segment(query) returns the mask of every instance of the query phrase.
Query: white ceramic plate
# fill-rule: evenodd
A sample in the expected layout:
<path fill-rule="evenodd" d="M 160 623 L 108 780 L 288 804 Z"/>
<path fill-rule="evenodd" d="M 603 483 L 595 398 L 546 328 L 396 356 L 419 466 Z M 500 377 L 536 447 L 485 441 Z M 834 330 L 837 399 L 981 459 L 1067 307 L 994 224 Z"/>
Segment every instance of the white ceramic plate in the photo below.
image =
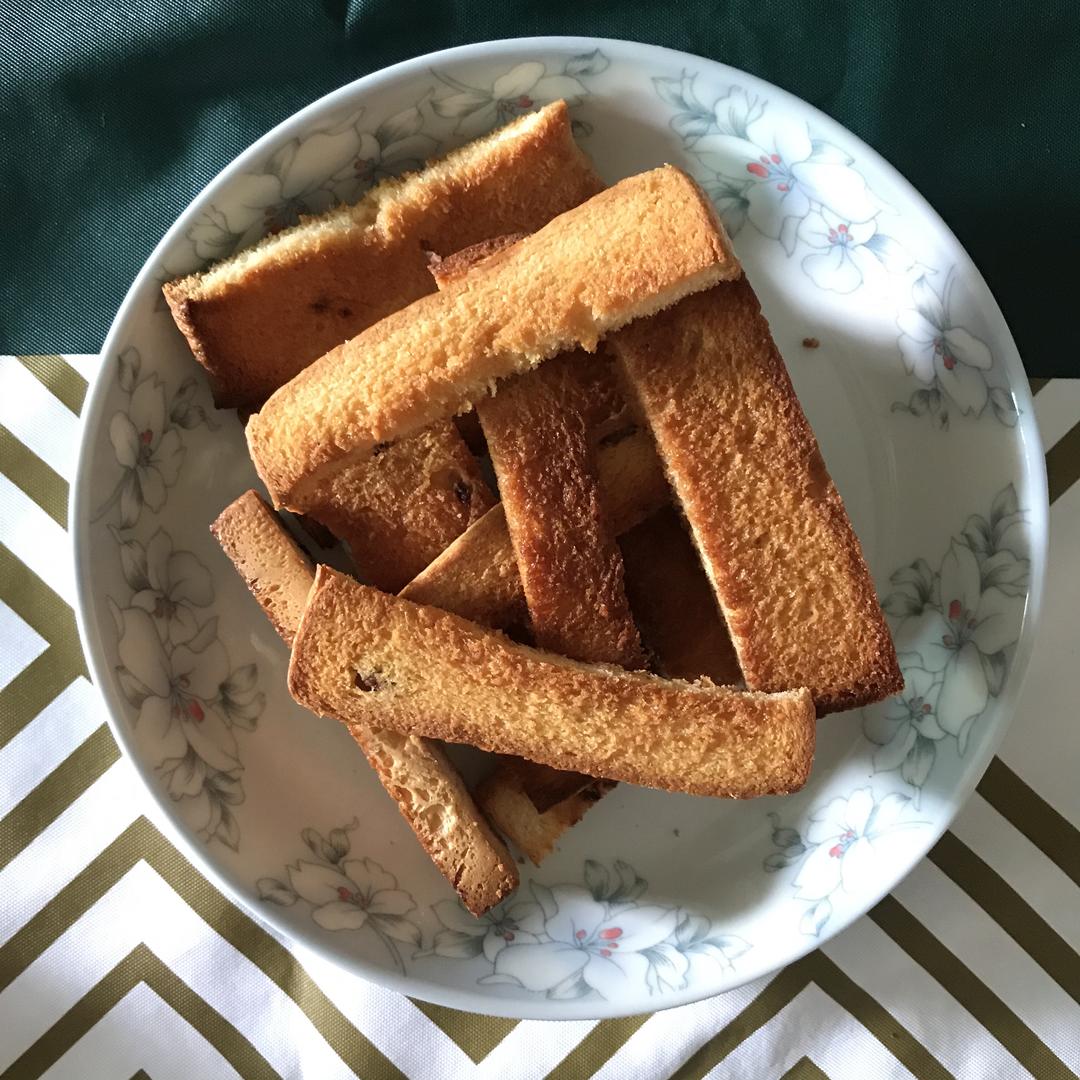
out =
<path fill-rule="evenodd" d="M 618 41 L 550 38 L 479 44 L 409 61 L 345 86 L 281 124 L 225 169 L 170 230 L 133 285 L 111 329 L 88 407 L 72 515 L 83 642 L 118 738 L 208 874 L 275 928 L 371 980 L 446 1005 L 509 1016 L 591 1018 L 643 1012 L 712 995 L 792 961 L 868 910 L 928 850 L 970 793 L 1005 731 L 1030 647 L 1044 569 L 1047 509 L 1042 458 L 1025 377 L 1007 327 L 983 280 L 946 226 L 900 176 L 849 132 L 799 99 L 743 73 L 690 55 Z M 676 796 L 622 785 L 593 811 L 503 908 L 477 922 L 461 910 L 342 727 L 299 710 L 285 691 L 286 651 L 206 530 L 222 506 L 256 481 L 235 416 L 212 411 L 207 385 L 158 298 L 161 280 L 227 255 L 302 213 L 356 197 L 373 178 L 405 169 L 558 96 L 573 102 L 576 133 L 608 182 L 669 160 L 689 169 L 713 196 L 758 293 L 867 554 L 900 651 L 908 689 L 885 704 L 823 720 L 812 779 L 800 795 L 741 803 Z"/>

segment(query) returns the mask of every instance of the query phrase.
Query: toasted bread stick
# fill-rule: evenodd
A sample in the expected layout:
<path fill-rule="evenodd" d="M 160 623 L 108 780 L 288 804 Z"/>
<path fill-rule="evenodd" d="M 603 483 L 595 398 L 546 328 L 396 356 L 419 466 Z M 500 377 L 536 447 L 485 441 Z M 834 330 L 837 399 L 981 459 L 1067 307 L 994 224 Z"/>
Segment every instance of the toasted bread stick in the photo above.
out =
<path fill-rule="evenodd" d="M 372 461 L 346 464 L 337 469 L 327 471 L 308 511 L 348 545 L 358 573 L 367 581 L 387 591 L 397 591 L 431 563 L 455 539 L 495 504 L 495 497 L 483 477 L 478 462 L 451 421 L 441 421 L 413 436 L 382 448 Z"/>
<path fill-rule="evenodd" d="M 898 691 L 903 684 L 893 644 L 857 539 L 750 284 L 742 278 L 686 300 L 667 312 L 629 327 L 608 341 L 634 390 L 721 607 L 748 687 L 773 692 L 804 685 L 810 689 L 819 715 L 874 702 Z"/>
<path fill-rule="evenodd" d="M 585 418 L 584 387 L 577 379 L 576 356 L 564 355 L 521 377 L 507 381 L 496 395 L 481 402 L 477 409 L 490 452 L 527 605 L 534 641 L 540 648 L 582 661 L 609 663 L 628 668 L 644 667 L 644 655 L 624 588 L 622 558 L 604 510 Z"/>
<path fill-rule="evenodd" d="M 586 812 L 615 786 L 615 782 L 595 779 L 575 793 L 556 802 L 543 812 L 539 812 L 531 796 L 526 790 L 521 774 L 527 768 L 534 785 L 537 763 L 518 758 L 507 757 L 500 760 L 500 766 L 476 788 L 475 797 L 489 819 L 535 865 L 539 865 L 553 850 L 561 836 L 580 821 Z M 568 775 L 562 771 L 550 770 L 557 777 Z"/>
<path fill-rule="evenodd" d="M 585 354 L 558 357 L 530 373 L 506 381 L 497 395 L 477 403 L 476 410 L 495 472 L 525 596 L 534 641 L 539 647 L 581 660 L 614 663 L 629 668 L 644 667 L 644 658 L 623 585 L 621 555 L 604 518 L 589 438 L 591 428 L 622 407 L 605 401 L 605 390 L 616 386 L 605 355 L 602 366 L 590 362 L 601 358 Z M 500 774 L 526 793 L 540 814 L 594 783 L 593 778 L 575 773 L 562 773 L 539 764 L 507 758 L 485 789 L 497 792 Z M 494 238 L 442 260 L 432 260 L 431 271 L 440 289 L 475 268 L 477 264 L 523 238 L 520 234 Z"/>
<path fill-rule="evenodd" d="M 680 170 L 667 166 L 624 180 L 491 257 L 443 291 L 421 299 L 326 354 L 275 393 L 246 426 L 252 458 L 276 505 L 303 512 L 324 471 L 342 460 L 368 460 L 378 443 L 405 437 L 438 420 L 462 412 L 489 393 L 495 381 L 530 370 L 546 358 L 579 346 L 592 350 L 602 336 L 740 272 L 716 213 L 701 189 Z"/>
<path fill-rule="evenodd" d="M 479 810 L 442 748 L 429 740 L 352 724 L 350 731 L 427 852 L 470 911 L 479 916 L 515 889 L 519 877 L 512 857 Z M 212 531 L 285 643 L 290 645 L 315 574 L 310 564 L 271 509 L 254 491 L 246 492 L 226 508 L 212 526 Z"/>
<path fill-rule="evenodd" d="M 798 791 L 810 773 L 816 725 L 812 700 L 806 689 L 766 694 L 659 678 L 649 674 L 575 662 L 522 645 L 451 614 L 384 594 L 322 565 L 296 635 L 289 672 L 289 689 L 298 702 L 322 715 L 333 716 L 350 725 L 388 727 L 406 734 L 423 734 L 539 761 L 552 766 L 670 790 L 705 795 L 743 797 Z"/>
<path fill-rule="evenodd" d="M 622 557 L 604 513 L 587 425 L 588 386 L 579 377 L 579 359 L 571 354 L 558 357 L 530 373 L 507 381 L 496 395 L 476 405 L 495 471 L 536 646 L 577 660 L 615 664 L 632 670 L 645 667 L 645 659 L 624 586 Z M 591 784 L 593 779 L 580 773 L 558 773 L 539 763 L 500 765 L 521 787 L 541 814 Z"/>
<path fill-rule="evenodd" d="M 354 205 L 338 207 L 279 232 L 207 270 L 164 285 L 164 295 L 197 360 L 208 370 L 218 407 L 256 406 L 324 353 L 435 289 L 427 270 L 427 250 L 445 255 L 489 237 L 518 230 L 532 231 L 599 191 L 601 184 L 585 155 L 574 142 L 566 102 L 557 101 L 451 153 L 416 173 L 379 184 Z"/>
<path fill-rule="evenodd" d="M 708 582 L 688 536 L 674 509 L 667 506 L 620 537 L 626 570 L 626 585 L 632 608 L 656 670 L 668 677 L 692 680 L 704 675 L 721 685 L 741 685 L 742 677 L 731 643 Z M 507 758 L 475 789 L 475 798 L 492 824 L 537 866 L 552 852 L 557 841 L 615 784 L 597 779 L 574 796 L 555 801 L 565 789 L 557 778 L 567 775 L 522 759 Z M 538 778 L 551 777 L 549 785 L 537 790 Z"/>
<path fill-rule="evenodd" d="M 566 103 L 556 102 L 458 150 L 411 176 L 382 183 L 355 206 L 338 208 L 279 233 L 204 272 L 164 286 L 166 298 L 197 359 L 207 368 L 217 404 L 252 408 L 329 349 L 432 290 L 425 246 L 445 255 L 490 234 L 536 228 L 595 193 L 601 186 L 586 157 L 574 144 Z M 345 541 L 362 576 L 380 587 L 396 592 L 495 501 L 450 420 L 443 420 L 408 439 L 398 441 L 376 459 L 329 469 L 310 498 L 306 517 Z"/>

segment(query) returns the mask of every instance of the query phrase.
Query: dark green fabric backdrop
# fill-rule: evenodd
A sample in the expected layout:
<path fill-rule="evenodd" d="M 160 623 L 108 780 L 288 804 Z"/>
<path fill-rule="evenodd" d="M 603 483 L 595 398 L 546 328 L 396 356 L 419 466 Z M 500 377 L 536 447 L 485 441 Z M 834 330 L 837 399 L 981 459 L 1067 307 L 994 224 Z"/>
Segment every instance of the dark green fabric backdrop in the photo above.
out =
<path fill-rule="evenodd" d="M 917 186 L 945 217 L 986 275 L 1013 329 L 1030 374 L 1080 375 L 1076 257 L 1080 217 L 1080 4 L 992 3 L 772 0 L 589 3 L 582 0 L 428 0 L 326 0 L 322 3 L 101 0 L 0 0 L 0 193 L 3 197 L 0 305 L 0 348 L 8 352 L 96 350 L 127 285 L 164 230 L 205 183 L 238 152 L 280 119 L 341 83 L 411 55 L 471 41 L 536 34 L 588 34 L 635 39 L 697 52 L 762 76 L 821 107 L 874 146 Z"/>

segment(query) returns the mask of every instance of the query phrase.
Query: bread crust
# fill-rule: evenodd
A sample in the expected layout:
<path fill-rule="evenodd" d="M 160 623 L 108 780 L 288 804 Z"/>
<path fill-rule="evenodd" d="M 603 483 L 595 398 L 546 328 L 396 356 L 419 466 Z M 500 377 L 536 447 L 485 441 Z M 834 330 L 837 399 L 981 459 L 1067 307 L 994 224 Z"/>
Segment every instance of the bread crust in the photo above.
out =
<path fill-rule="evenodd" d="M 403 598 L 456 613 L 482 625 L 504 630 L 528 625 L 528 615 L 515 556 L 511 545 L 503 506 L 500 502 L 449 546 L 446 550 L 399 592 Z"/>
<path fill-rule="evenodd" d="M 740 797 L 792 792 L 805 784 L 812 760 L 816 722 L 810 693 L 801 689 L 774 695 L 737 691 L 707 683 L 687 683 L 600 665 L 586 665 L 511 642 L 505 636 L 444 612 L 384 594 L 322 565 L 297 632 L 289 672 L 290 692 L 304 706 L 352 725 L 388 727 L 406 734 L 423 734 L 537 761 L 562 769 L 693 794 Z"/>
<path fill-rule="evenodd" d="M 496 836 L 442 748 L 430 740 L 352 724 L 348 728 L 431 859 L 460 895 L 467 909 L 479 916 L 518 887 L 519 876 L 513 859 L 502 840 Z M 225 509 L 210 528 L 282 639 L 291 644 L 315 575 L 312 566 L 275 514 L 254 491 L 247 491 Z"/>
<path fill-rule="evenodd" d="M 194 353 L 209 371 L 219 405 L 256 406 L 312 360 L 383 316 L 432 290 L 424 246 L 446 253 L 482 237 L 485 230 L 534 229 L 593 194 L 601 186 L 588 161 L 573 142 L 567 107 L 560 101 L 463 148 L 412 176 L 384 183 L 354 207 L 339 208 L 269 239 L 206 272 L 166 285 L 165 293 Z M 365 459 L 328 469 L 311 495 L 306 517 L 348 544 L 360 575 L 380 587 L 396 592 L 496 501 L 451 421 L 444 420 Z"/>
<path fill-rule="evenodd" d="M 431 252 L 428 256 L 428 269 L 436 286 L 440 290 L 447 285 L 465 275 L 486 259 L 523 239 L 527 234 L 523 232 L 516 232 L 488 238 L 443 257 Z"/>
<path fill-rule="evenodd" d="M 485 238 L 513 231 L 531 231 L 600 190 L 601 184 L 588 160 L 573 140 L 566 102 L 557 101 L 451 153 L 417 173 L 381 183 L 353 206 L 340 207 L 280 232 L 206 271 L 165 284 L 162 292 L 196 359 L 207 369 L 218 407 L 256 406 L 322 354 L 434 289 L 426 265 L 426 251 L 448 254 Z"/>
<path fill-rule="evenodd" d="M 903 682 L 893 644 L 860 546 L 750 284 L 743 278 L 690 298 L 656 317 L 628 327 L 608 341 L 635 393 L 724 614 L 748 686 L 771 692 L 804 685 L 810 689 L 819 715 L 876 702 L 900 690 Z"/>
<path fill-rule="evenodd" d="M 313 563 L 289 534 L 278 517 L 254 490 L 249 490 L 225 507 L 210 527 L 211 532 L 284 642 L 291 647 L 315 574 Z"/>
<path fill-rule="evenodd" d="M 377 443 L 404 437 L 437 420 L 464 411 L 489 393 L 496 380 L 525 372 L 556 353 L 580 346 L 592 351 L 603 335 L 740 271 L 718 217 L 699 188 L 682 170 L 667 166 L 626 179 L 490 258 L 439 293 L 419 299 L 326 354 L 277 391 L 247 425 L 248 449 L 276 505 L 303 512 L 326 467 L 349 456 L 363 459 Z"/>
<path fill-rule="evenodd" d="M 692 543 L 675 509 L 669 505 L 623 535 L 620 541 L 626 568 L 626 586 L 631 606 L 656 671 L 668 677 L 693 680 L 705 675 L 719 685 L 742 685 L 743 681 L 732 644 Z M 494 826 L 537 865 L 552 851 L 559 837 L 615 785 L 599 779 L 575 789 L 571 782 L 560 783 L 557 778 L 581 775 L 559 773 L 534 763 L 506 758 L 476 790 L 475 799 Z"/>

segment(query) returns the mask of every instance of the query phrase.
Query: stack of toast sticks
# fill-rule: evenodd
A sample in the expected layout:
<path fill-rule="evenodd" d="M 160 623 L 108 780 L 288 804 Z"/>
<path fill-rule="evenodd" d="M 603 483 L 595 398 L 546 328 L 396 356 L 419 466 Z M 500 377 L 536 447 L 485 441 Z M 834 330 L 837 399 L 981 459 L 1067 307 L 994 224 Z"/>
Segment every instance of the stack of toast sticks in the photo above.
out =
<path fill-rule="evenodd" d="M 902 686 L 894 648 L 857 541 L 754 295 L 708 200 L 684 172 L 666 165 L 605 188 L 572 137 L 566 103 L 555 102 L 350 205 L 305 221 L 206 271 L 164 286 L 176 322 L 211 379 L 217 405 L 243 410 L 250 453 L 275 509 L 251 490 L 223 510 L 212 531 L 290 648 L 289 690 L 301 705 L 346 724 L 428 853 L 471 912 L 480 914 L 513 892 L 519 873 L 501 833 L 536 863 L 618 780 L 700 795 L 746 797 L 796 791 L 810 774 L 817 717 L 884 698 Z M 344 543 L 362 580 L 313 564 L 274 510 L 287 510 Z M 494 771 L 470 793 L 439 740 L 471 744 L 499 755 Z M 490 456 L 499 495 L 486 482 L 479 456 Z"/>

